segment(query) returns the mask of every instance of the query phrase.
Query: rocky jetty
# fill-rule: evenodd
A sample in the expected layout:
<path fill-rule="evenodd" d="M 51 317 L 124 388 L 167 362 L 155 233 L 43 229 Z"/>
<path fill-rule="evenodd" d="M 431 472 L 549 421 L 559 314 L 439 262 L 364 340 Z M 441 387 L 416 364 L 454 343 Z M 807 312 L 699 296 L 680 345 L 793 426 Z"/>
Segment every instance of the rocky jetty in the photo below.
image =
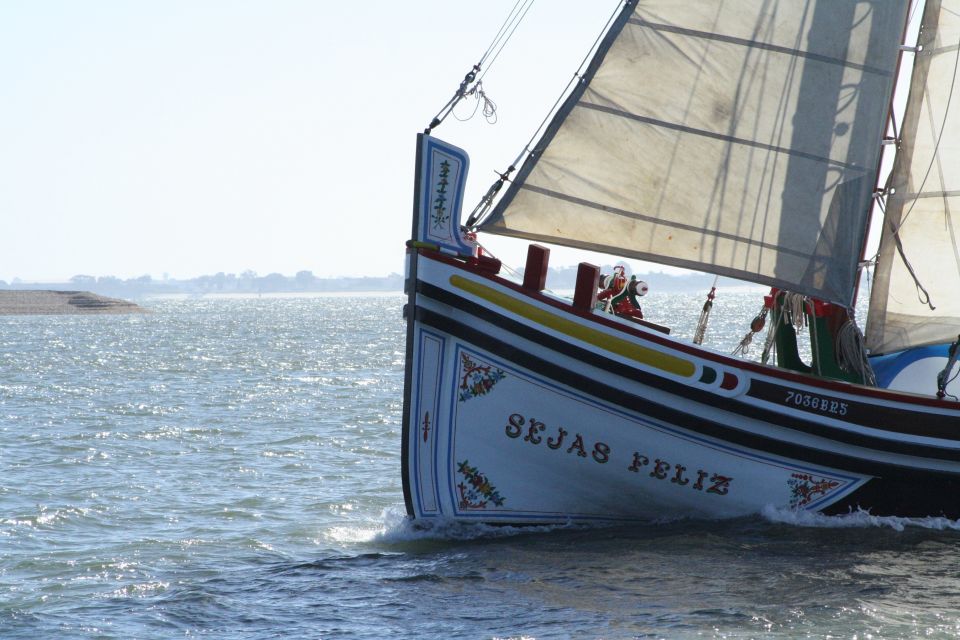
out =
<path fill-rule="evenodd" d="M 61 314 L 110 314 L 143 313 L 145 309 L 132 302 L 98 295 L 93 293 L 80 291 L 16 290 L 0 290 L 0 315 Z"/>

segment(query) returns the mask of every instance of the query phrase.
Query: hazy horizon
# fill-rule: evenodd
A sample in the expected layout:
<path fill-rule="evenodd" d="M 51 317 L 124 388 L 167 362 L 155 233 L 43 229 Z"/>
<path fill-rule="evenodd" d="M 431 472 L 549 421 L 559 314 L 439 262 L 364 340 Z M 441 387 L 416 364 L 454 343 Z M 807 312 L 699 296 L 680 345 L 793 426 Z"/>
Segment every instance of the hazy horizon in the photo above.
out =
<path fill-rule="evenodd" d="M 474 5 L 423 0 L 411 5 L 380 0 L 363 3 L 319 3 L 308 0 L 182 0 L 76 3 L 65 0 L 11 0 L 0 4 L 0 216 L 4 239 L 0 256 L 0 280 L 64 281 L 77 274 L 185 278 L 222 271 L 292 274 L 306 269 L 321 277 L 402 273 L 412 205 L 415 137 L 447 101 L 469 68 L 481 57 L 514 5 L 514 0 L 491 0 L 479 12 Z M 483 80 L 486 93 L 498 104 L 497 123 L 491 126 L 479 115 L 465 123 L 476 103 L 462 105 L 434 134 L 466 149 L 472 156 L 465 208 L 470 210 L 500 171 L 510 164 L 543 119 L 618 3 L 557 0 L 535 6 Z M 486 238 L 489 249 L 513 267 L 523 266 L 525 243 L 507 238 Z M 552 260 L 555 266 L 577 264 L 585 253 L 559 249 Z"/>
<path fill-rule="evenodd" d="M 277 275 L 292 279 L 302 272 L 308 272 L 317 280 L 336 280 L 356 278 L 387 279 L 403 276 L 403 269 L 387 273 L 348 274 L 327 276 L 314 273 L 306 268 L 289 273 L 274 271 L 261 273 L 253 270 L 245 270 L 238 272 L 219 270 L 215 272 L 189 275 L 176 277 L 169 273 L 153 274 L 147 273 L 134 276 L 119 276 L 114 273 L 95 274 L 91 273 L 76 273 L 66 278 L 41 280 L 16 277 L 9 279 L 0 278 L 0 283 L 13 284 L 67 284 L 78 278 L 91 278 L 95 280 L 114 279 L 126 282 L 148 277 L 153 282 L 177 281 L 183 282 L 216 276 L 222 274 L 228 277 L 242 277 L 261 278 Z M 687 276 L 703 276 L 708 274 L 635 261 L 638 265 L 647 267 L 647 269 L 630 271 L 630 273 L 641 275 L 661 275 L 666 277 L 679 278 Z M 550 270 L 556 272 L 570 271 L 576 268 L 576 264 L 551 265 Z M 625 261 L 612 259 L 606 262 L 594 263 L 601 267 L 609 267 L 616 263 Z M 524 265 L 519 265 L 521 271 Z"/>

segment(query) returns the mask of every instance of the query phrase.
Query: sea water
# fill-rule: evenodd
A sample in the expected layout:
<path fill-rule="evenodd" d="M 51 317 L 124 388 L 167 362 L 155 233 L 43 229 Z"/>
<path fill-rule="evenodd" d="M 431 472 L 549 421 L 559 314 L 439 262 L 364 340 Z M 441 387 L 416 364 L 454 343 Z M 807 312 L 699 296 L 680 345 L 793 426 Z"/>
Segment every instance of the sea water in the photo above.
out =
<path fill-rule="evenodd" d="M 952 520 L 876 518 L 864 513 L 835 518 L 774 511 L 726 522 L 690 520 L 600 529 L 573 527 L 519 529 L 439 524 L 423 531 L 410 526 L 404 516 L 399 459 L 404 355 L 403 296 L 314 296 L 159 298 L 145 300 L 149 314 L 117 316 L 9 316 L 0 318 L 0 638 L 768 638 L 887 638 L 960 636 L 960 528 Z M 761 294 L 721 292 L 713 309 L 706 343 L 729 353 L 741 338 L 762 303 Z M 704 296 L 653 294 L 644 301 L 648 318 L 672 326 L 679 337 L 691 337 Z"/>

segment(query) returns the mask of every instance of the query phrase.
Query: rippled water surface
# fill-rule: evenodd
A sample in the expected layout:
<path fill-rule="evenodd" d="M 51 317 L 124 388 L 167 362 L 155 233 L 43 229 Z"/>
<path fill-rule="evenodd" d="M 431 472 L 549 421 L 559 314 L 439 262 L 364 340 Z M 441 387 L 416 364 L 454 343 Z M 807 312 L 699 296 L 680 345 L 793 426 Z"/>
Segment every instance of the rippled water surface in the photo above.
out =
<path fill-rule="evenodd" d="M 772 512 L 733 522 L 692 521 L 607 529 L 512 529 L 442 525 L 427 531 L 411 528 L 403 514 L 399 453 L 403 374 L 403 297 L 397 296 L 148 299 L 152 313 L 134 316 L 0 316 L 0 638 L 161 638 L 198 636 L 232 638 L 451 638 L 615 638 L 660 637 L 892 638 L 960 636 L 960 530 L 954 521 L 875 519 L 863 514 L 831 519 Z M 707 339 L 726 352 L 731 350 L 760 306 L 760 294 L 720 293 Z M 702 296 L 652 296 L 644 310 L 652 320 L 674 325 L 676 335 L 690 337 Z"/>

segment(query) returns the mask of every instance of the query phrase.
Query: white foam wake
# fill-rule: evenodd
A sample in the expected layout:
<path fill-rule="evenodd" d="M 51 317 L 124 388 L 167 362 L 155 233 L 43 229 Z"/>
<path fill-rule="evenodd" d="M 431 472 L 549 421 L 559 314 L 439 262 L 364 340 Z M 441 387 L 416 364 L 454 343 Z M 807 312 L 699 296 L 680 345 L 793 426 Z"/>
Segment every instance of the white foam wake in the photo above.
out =
<path fill-rule="evenodd" d="M 788 524 L 803 527 L 828 528 L 889 528 L 899 532 L 912 527 L 934 530 L 960 530 L 960 521 L 941 517 L 912 518 L 889 516 L 877 516 L 861 510 L 855 511 L 848 514 L 829 516 L 814 512 L 789 510 L 766 506 L 761 515 L 770 522 Z"/>
<path fill-rule="evenodd" d="M 387 509 L 383 513 L 384 528 L 374 537 L 375 541 L 388 544 L 421 541 L 457 541 L 506 537 L 525 534 L 580 528 L 576 525 L 536 525 L 524 526 L 490 525 L 482 523 L 461 522 L 446 518 L 412 521 L 406 514 L 405 509 L 398 506 Z"/>

